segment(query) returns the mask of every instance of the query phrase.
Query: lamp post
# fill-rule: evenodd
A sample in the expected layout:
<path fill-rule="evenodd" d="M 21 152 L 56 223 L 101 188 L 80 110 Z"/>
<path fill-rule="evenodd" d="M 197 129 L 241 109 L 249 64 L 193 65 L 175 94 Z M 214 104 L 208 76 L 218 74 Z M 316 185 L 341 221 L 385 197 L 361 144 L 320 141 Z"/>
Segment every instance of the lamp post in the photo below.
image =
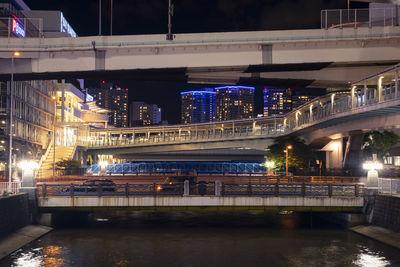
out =
<path fill-rule="evenodd" d="M 264 164 L 264 165 L 267 169 L 267 175 L 273 175 L 273 170 L 271 170 L 275 167 L 275 163 L 272 161 L 266 161 Z"/>
<path fill-rule="evenodd" d="M 10 106 L 9 127 L 9 175 L 8 192 L 12 193 L 11 192 L 12 174 L 12 150 L 13 130 L 13 114 L 14 100 L 13 96 L 14 86 L 14 59 L 15 57 L 19 57 L 21 55 L 20 52 L 16 51 L 12 53 L 11 62 L 11 71 L 10 92 Z"/>
<path fill-rule="evenodd" d="M 367 188 L 370 189 L 378 189 L 378 170 L 382 169 L 383 167 L 382 163 L 381 163 L 376 159 L 375 159 L 371 161 L 366 161 L 363 165 L 363 169 L 368 170 L 367 177 Z"/>
<path fill-rule="evenodd" d="M 38 169 L 38 163 L 34 161 L 29 160 L 25 160 L 18 163 L 18 169 L 19 167 L 22 171 L 22 187 L 25 188 L 29 188 L 34 186 L 34 170 Z"/>
<path fill-rule="evenodd" d="M 286 176 L 288 176 L 288 151 L 293 148 L 291 147 L 293 146 L 289 145 L 286 147 L 285 153 L 286 151 Z"/>

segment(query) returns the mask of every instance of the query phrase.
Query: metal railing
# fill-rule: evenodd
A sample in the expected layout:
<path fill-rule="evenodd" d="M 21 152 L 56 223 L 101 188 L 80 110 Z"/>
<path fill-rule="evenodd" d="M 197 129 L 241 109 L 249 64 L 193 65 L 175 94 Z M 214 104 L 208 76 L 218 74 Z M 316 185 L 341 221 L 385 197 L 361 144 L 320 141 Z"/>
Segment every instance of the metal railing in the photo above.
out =
<path fill-rule="evenodd" d="M 378 191 L 380 194 L 384 194 L 395 195 L 400 196 L 400 179 L 384 178 L 378 178 Z"/>
<path fill-rule="evenodd" d="M 21 183 L 19 182 L 12 182 L 11 185 L 11 192 L 14 194 L 18 193 L 20 188 L 21 188 Z M 0 197 L 4 192 L 8 192 L 9 190 L 9 183 L 7 182 L 0 182 Z"/>
<path fill-rule="evenodd" d="M 321 29 L 344 28 L 352 27 L 353 28 L 365 27 L 388 26 L 393 26 L 397 25 L 398 21 L 397 13 L 395 8 L 389 7 L 384 8 L 376 8 L 354 9 L 339 9 L 321 10 Z"/>
<path fill-rule="evenodd" d="M 353 92 L 341 93 L 332 93 L 315 99 L 293 111 L 281 116 L 250 119 L 186 125 L 182 125 L 159 127 L 143 127 L 119 129 L 91 129 L 89 139 L 86 145 L 90 148 L 114 147 L 150 145 L 155 144 L 169 144 L 191 142 L 205 142 L 213 140 L 241 139 L 258 138 L 269 138 L 289 134 L 305 127 L 319 123 L 346 112 L 359 110 L 364 113 L 364 107 L 380 108 L 377 104 L 389 102 L 400 98 L 394 87 L 389 89 L 385 88 L 379 95 L 377 88 L 356 88 Z"/>
<path fill-rule="evenodd" d="M 345 184 L 333 183 L 323 184 L 301 183 L 287 183 L 243 184 L 231 184 L 221 183 L 221 187 L 217 187 L 215 183 L 200 183 L 196 185 L 194 184 L 189 187 L 189 195 L 200 196 L 290 196 L 313 197 L 359 197 L 363 195 L 364 185 L 356 183 Z M 42 184 L 38 186 L 38 194 L 40 197 L 77 196 L 95 196 L 99 197 L 106 196 L 141 196 L 145 195 L 160 196 L 184 196 L 184 184 L 131 184 L 128 183 L 120 185 L 106 186 L 97 185 L 93 186 L 75 185 L 66 185 Z"/>

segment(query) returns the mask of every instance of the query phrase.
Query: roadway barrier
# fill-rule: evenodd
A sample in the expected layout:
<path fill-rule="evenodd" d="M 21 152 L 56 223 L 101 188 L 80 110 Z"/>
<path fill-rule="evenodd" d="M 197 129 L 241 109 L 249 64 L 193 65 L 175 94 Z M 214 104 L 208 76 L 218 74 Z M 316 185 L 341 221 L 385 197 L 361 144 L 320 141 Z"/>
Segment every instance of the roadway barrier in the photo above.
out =
<path fill-rule="evenodd" d="M 254 184 L 250 183 L 246 184 L 226 184 L 218 181 L 214 183 L 199 183 L 196 185 L 189 185 L 189 183 L 181 184 L 126 184 L 107 186 L 98 185 L 88 186 L 71 184 L 67 185 L 41 184 L 38 188 L 38 195 L 45 198 L 47 197 L 68 196 L 72 197 L 79 196 L 121 196 L 144 195 L 161 196 L 166 195 L 187 196 L 191 195 L 200 196 L 287 196 L 320 197 L 358 197 L 363 195 L 364 185 L 356 183 L 329 183 L 325 184 L 303 183 L 276 183 Z"/>

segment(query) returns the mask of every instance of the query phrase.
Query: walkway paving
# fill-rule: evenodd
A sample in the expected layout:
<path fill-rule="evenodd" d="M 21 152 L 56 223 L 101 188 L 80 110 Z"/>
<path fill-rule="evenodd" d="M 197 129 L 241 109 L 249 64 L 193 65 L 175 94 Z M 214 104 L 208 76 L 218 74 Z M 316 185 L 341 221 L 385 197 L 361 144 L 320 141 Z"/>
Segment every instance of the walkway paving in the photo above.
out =
<path fill-rule="evenodd" d="M 0 240 L 0 260 L 27 244 L 40 237 L 44 235 L 52 230 L 52 228 L 44 226 L 38 225 L 30 225 L 20 229 L 13 233 Z"/>
<path fill-rule="evenodd" d="M 400 249 L 400 233 L 391 231 L 391 230 L 381 227 L 377 226 L 373 226 L 369 225 L 371 226 L 356 226 L 349 229 L 353 231 L 360 234 L 376 240 L 386 244 L 397 248 Z"/>

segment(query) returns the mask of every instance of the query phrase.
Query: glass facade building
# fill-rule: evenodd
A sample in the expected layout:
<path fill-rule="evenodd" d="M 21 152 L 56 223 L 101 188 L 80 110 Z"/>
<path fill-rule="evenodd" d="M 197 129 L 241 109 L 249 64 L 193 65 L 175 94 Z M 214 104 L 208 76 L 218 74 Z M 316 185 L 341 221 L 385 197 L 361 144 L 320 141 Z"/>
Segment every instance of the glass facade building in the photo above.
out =
<path fill-rule="evenodd" d="M 181 123 L 197 123 L 214 121 L 216 118 L 216 93 L 211 89 L 206 89 L 203 91 L 195 91 L 181 92 Z"/>
<path fill-rule="evenodd" d="M 215 88 L 216 94 L 216 120 L 219 121 L 239 119 L 252 118 L 254 113 L 254 87 L 238 86 L 225 86 Z"/>

